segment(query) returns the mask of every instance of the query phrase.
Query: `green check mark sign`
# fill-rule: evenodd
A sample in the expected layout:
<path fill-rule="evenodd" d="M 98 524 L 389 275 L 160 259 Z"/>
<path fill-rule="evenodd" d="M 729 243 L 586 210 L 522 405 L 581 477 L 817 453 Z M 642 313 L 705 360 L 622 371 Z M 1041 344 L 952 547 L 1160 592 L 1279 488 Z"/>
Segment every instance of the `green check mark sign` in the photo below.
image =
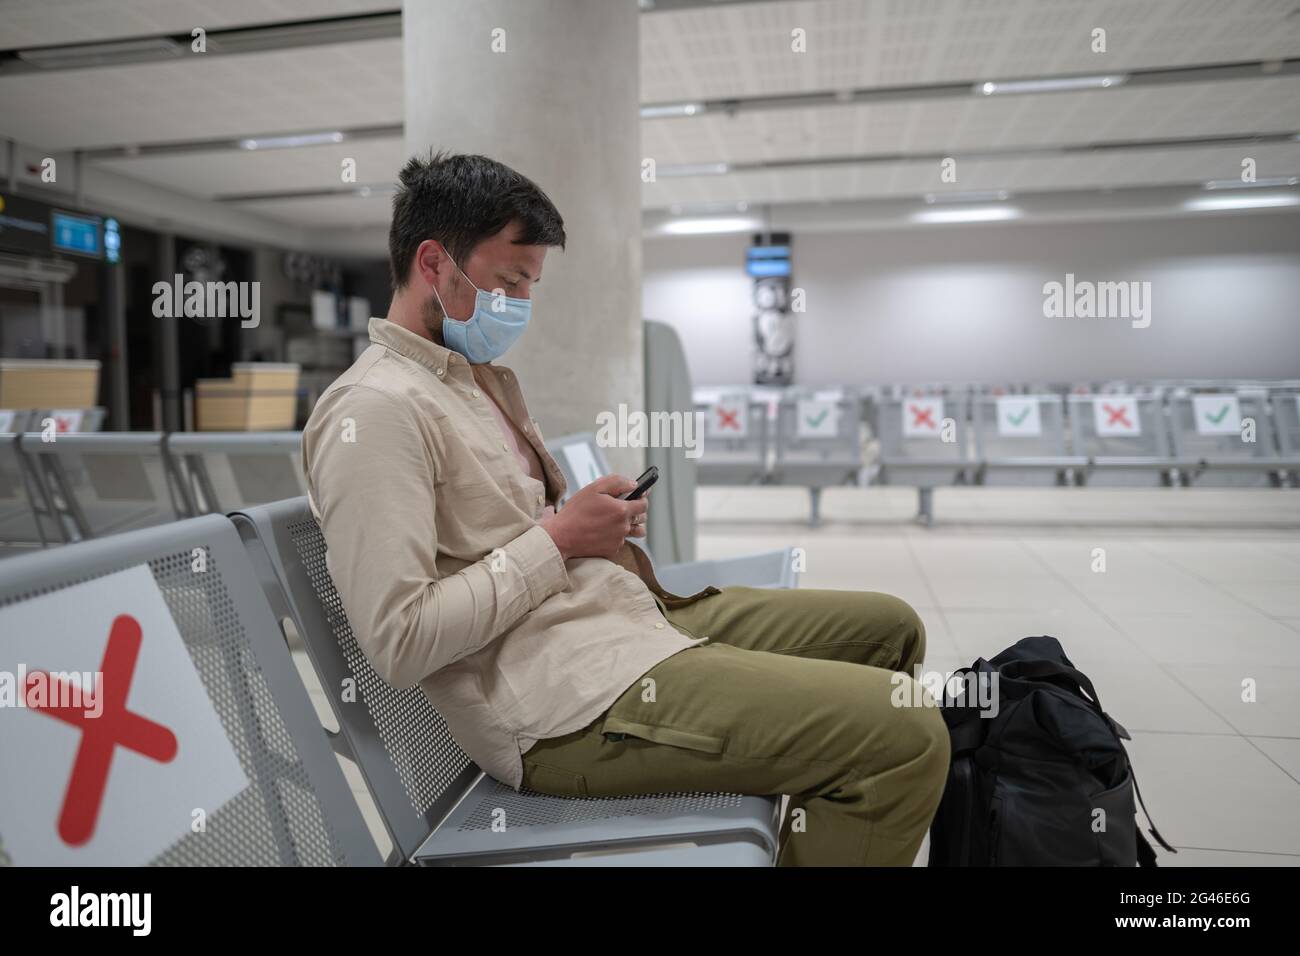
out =
<path fill-rule="evenodd" d="M 1206 413 L 1206 418 L 1213 424 L 1218 425 L 1224 420 L 1231 406 L 1230 403 L 1225 405 L 1215 414 Z"/>
<path fill-rule="evenodd" d="M 1014 426 L 1020 426 L 1026 419 L 1030 413 L 1031 407 L 1026 405 L 1019 414 L 1019 415 L 1008 413 L 1008 421 Z"/>
<path fill-rule="evenodd" d="M 811 427 L 815 428 L 821 425 L 822 422 L 825 421 L 829 413 L 829 409 L 823 409 L 817 416 L 805 416 L 806 423 Z"/>

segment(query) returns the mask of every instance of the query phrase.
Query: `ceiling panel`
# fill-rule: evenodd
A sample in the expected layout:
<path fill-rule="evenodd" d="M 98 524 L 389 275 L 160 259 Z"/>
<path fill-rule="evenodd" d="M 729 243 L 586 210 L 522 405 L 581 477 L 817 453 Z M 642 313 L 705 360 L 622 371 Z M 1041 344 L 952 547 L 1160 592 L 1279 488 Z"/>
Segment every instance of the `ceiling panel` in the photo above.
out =
<path fill-rule="evenodd" d="M 7 49 L 94 42 L 151 35 L 189 33 L 196 27 L 213 30 L 401 9 L 400 0 L 0 0 L 0 14 L 4 28 L 0 36 L 0 49 Z"/>
<path fill-rule="evenodd" d="M 377 193 L 369 197 L 350 196 L 304 199 L 262 200 L 234 203 L 237 207 L 269 218 L 296 225 L 332 227 L 370 227 L 388 224 L 390 220 L 392 195 Z"/>
<path fill-rule="evenodd" d="M 941 184 L 933 162 L 907 162 L 738 172 L 726 175 L 671 178 L 643 186 L 643 206 L 660 210 L 678 204 L 745 201 L 754 204 L 790 202 L 810 202 L 918 196 L 928 192 L 957 192 L 1005 189 L 1024 192 L 1168 185 L 1238 177 L 1243 154 L 1256 159 L 1259 178 L 1296 174 L 1296 150 L 1289 144 L 1251 146 L 1247 153 L 1238 148 L 1209 148 L 1165 150 L 1128 150 L 1103 154 L 959 161 L 957 183 Z"/>
<path fill-rule="evenodd" d="M 1107 72 L 1143 68 L 1281 58 L 1300 55 L 1300 17 L 1297 0 L 799 0 L 795 2 L 732 5 L 642 16 L 641 21 L 642 100 L 650 103 L 1057 74 Z M 1092 53 L 1092 30 L 1106 29 L 1106 53 Z M 792 51 L 792 30 L 805 30 L 807 52 Z"/>
<path fill-rule="evenodd" d="M 179 62 L 15 75 L 0 79 L 0 130 L 6 135 L 51 149 L 192 140 L 277 132 L 404 123 L 401 38 L 227 56 L 195 56 Z"/>
<path fill-rule="evenodd" d="M 184 193 L 205 198 L 256 193 L 338 188 L 343 185 L 341 175 L 343 159 L 350 158 L 356 161 L 356 185 L 392 184 L 407 158 L 403 141 L 397 137 L 386 139 L 367 139 L 333 145 L 304 148 L 181 154 L 118 159 L 96 162 L 100 167 Z"/>
<path fill-rule="evenodd" d="M 1271 78 L 1030 96 L 965 97 L 865 105 L 826 106 L 798 109 L 739 111 L 734 116 L 710 112 L 695 117 L 645 120 L 642 124 L 642 151 L 658 163 L 747 162 L 863 154 L 883 154 L 1032 147 L 1095 142 L 1300 131 L 1300 75 Z"/>

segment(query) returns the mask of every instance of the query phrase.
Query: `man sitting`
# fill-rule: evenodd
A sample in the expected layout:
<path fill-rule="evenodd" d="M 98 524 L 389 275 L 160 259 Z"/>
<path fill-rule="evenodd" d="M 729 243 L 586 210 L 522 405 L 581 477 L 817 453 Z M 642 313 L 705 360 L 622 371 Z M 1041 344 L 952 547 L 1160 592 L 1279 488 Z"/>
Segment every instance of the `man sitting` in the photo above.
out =
<path fill-rule="evenodd" d="M 566 242 L 561 215 L 537 185 L 499 162 L 470 154 L 412 159 L 401 172 L 389 238 L 394 295 L 386 318 L 369 320 L 370 347 L 322 394 L 303 433 L 303 449 L 312 505 L 329 546 L 328 565 L 361 648 L 382 678 L 399 688 L 420 684 L 464 751 L 487 773 L 517 789 L 581 797 L 691 791 L 791 796 L 777 855 L 779 865 L 912 864 L 942 794 L 950 756 L 946 728 L 936 708 L 894 704 L 914 701 L 909 676 L 924 657 L 925 628 L 907 603 L 883 593 L 729 587 L 678 597 L 659 588 L 644 553 L 624 539 L 645 535 L 646 500 L 623 501 L 634 482 L 616 475 L 593 481 L 556 510 L 565 485 L 510 369 L 492 363 L 523 335 L 548 249 Z M 569 373 L 580 388 L 578 359 Z"/>

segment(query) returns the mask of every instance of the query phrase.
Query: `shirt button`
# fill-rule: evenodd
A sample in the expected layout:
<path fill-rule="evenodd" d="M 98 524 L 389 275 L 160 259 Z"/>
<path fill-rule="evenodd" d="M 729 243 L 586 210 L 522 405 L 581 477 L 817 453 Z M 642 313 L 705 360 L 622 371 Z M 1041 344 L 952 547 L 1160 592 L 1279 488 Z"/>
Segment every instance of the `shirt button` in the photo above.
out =
<path fill-rule="evenodd" d="M 539 494 L 537 497 L 537 503 L 540 505 L 544 505 L 545 501 L 544 495 Z"/>
<path fill-rule="evenodd" d="M 478 389 L 474 389 L 471 393 L 472 397 L 476 399 L 480 397 L 480 393 Z"/>
<path fill-rule="evenodd" d="M 664 623 L 660 622 L 658 622 L 653 625 L 657 629 L 662 629 L 665 627 Z"/>
<path fill-rule="evenodd" d="M 442 367 L 437 367 L 435 370 L 435 374 L 439 377 L 444 376 L 446 370 Z"/>
<path fill-rule="evenodd" d="M 503 442 L 502 445 L 503 451 L 507 451 L 507 453 L 510 449 L 508 444 Z"/>
<path fill-rule="evenodd" d="M 523 427 L 523 431 L 526 433 L 531 432 L 531 426 L 527 424 L 526 423 Z"/>

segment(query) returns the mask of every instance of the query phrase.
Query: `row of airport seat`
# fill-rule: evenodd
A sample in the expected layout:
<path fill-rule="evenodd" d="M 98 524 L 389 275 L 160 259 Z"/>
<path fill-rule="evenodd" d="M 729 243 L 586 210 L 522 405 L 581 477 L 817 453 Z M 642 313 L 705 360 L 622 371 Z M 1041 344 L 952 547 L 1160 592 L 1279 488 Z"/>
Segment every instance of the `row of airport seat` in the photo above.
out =
<path fill-rule="evenodd" d="M 0 615 L 50 596 L 77 602 L 82 616 L 113 620 L 139 597 L 116 589 L 100 608 L 87 606 L 88 581 L 146 566 L 189 654 L 171 657 L 173 667 L 195 668 L 248 785 L 207 816 L 203 830 L 190 829 L 191 805 L 175 808 L 174 818 L 185 821 L 174 842 L 145 862 L 176 865 L 773 865 L 777 844 L 779 798 L 716 793 L 680 792 L 601 798 L 557 797 L 513 789 L 481 772 L 455 742 L 440 714 L 419 687 L 396 689 L 381 679 L 362 654 L 326 565 L 326 544 L 304 497 L 218 514 L 208 514 L 0 561 Z M 69 861 L 53 836 L 60 812 L 56 802 L 32 801 L 15 810 L 22 818 L 1 820 L 8 833 L 49 828 L 50 838 L 31 845 L 52 847 L 13 859 L 18 865 Z M 355 764 L 393 849 L 382 854 L 337 759 Z M 0 774 L 65 778 L 64 757 L 44 750 L 25 766 L 4 766 L 15 750 L 0 750 Z M 125 765 L 108 782 L 116 813 L 147 813 L 131 796 L 132 775 Z M 327 701 L 327 712 L 315 704 L 299 670 L 308 663 Z M 50 651 L 63 668 L 78 666 L 61 646 Z M 291 638 L 305 644 L 306 660 L 299 666 L 290 649 Z M 43 639 L 54 644 L 64 639 L 53 624 Z M 144 654 L 166 637 L 151 632 Z M 170 685 L 179 674 L 153 675 Z M 32 669 L 51 665 L 39 659 L 27 662 Z"/>
<path fill-rule="evenodd" d="M 252 505 L 303 495 L 299 432 L 229 433 L 95 432 L 63 433 L 0 433 L 0 556 L 117 533 L 208 513 L 223 513 Z"/>
<path fill-rule="evenodd" d="M 873 464 L 875 482 L 917 487 L 919 521 L 932 520 L 932 489 L 953 484 L 1010 485 L 1174 486 L 1278 487 L 1300 485 L 1300 390 L 1292 386 L 1271 390 L 1258 388 L 1212 391 L 1149 389 L 1140 393 L 1010 394 L 954 389 L 879 390 L 868 396 L 850 390 L 722 390 L 697 395 L 696 410 L 705 416 L 706 428 L 698 475 L 703 484 L 776 483 L 810 487 L 813 523 L 818 522 L 821 488 L 863 480 Z M 861 422 L 866 421 L 880 446 L 877 461 L 866 460 Z"/>

